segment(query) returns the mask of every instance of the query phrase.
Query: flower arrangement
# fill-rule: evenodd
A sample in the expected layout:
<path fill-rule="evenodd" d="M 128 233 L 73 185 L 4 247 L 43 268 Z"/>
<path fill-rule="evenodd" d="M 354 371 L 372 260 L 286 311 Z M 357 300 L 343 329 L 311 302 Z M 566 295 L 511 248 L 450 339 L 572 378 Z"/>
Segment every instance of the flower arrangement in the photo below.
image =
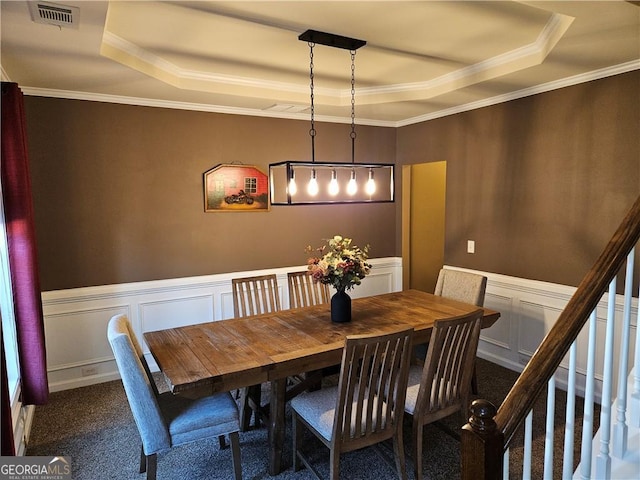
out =
<path fill-rule="evenodd" d="M 308 268 L 312 273 L 314 281 L 333 286 L 337 291 L 348 290 L 361 283 L 361 279 L 368 275 L 372 266 L 367 263 L 369 244 L 361 249 L 355 245 L 351 245 L 352 239 L 336 235 L 321 247 L 314 249 L 310 246 L 306 246 L 306 252 L 310 254 L 315 251 L 316 255 L 308 259 Z"/>

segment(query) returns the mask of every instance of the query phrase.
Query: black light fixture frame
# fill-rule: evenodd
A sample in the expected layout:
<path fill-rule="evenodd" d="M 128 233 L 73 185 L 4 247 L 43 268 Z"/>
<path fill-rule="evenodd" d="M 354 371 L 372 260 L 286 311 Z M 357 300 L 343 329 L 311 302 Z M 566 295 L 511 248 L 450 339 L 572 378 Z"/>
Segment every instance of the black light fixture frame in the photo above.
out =
<path fill-rule="evenodd" d="M 353 144 L 355 137 L 353 121 L 353 104 L 352 107 L 352 159 L 351 163 L 315 162 L 313 143 L 315 131 L 312 135 L 312 161 L 288 161 L 276 163 L 269 165 L 269 186 L 271 193 L 271 205 L 295 205 L 328 204 L 369 203 L 389 203 L 395 201 L 394 182 L 394 164 L 378 164 L 358 163 L 354 162 Z M 358 198 L 350 199 L 343 196 L 335 200 L 296 200 L 287 191 L 285 200 L 279 200 L 275 198 L 275 171 L 285 169 L 285 184 L 294 174 L 295 168 L 316 168 L 321 169 L 369 169 L 370 172 L 381 169 L 389 171 L 388 177 L 390 181 L 389 196 L 382 199 L 366 198 Z M 367 41 L 309 29 L 300 35 L 297 39 L 307 42 L 312 49 L 314 44 L 319 44 L 351 51 L 352 57 L 352 70 L 353 68 L 353 58 L 356 50 L 366 45 Z M 352 73 L 352 97 L 353 93 L 353 71 Z M 312 103 L 313 101 L 313 86 L 312 88 Z"/>
<path fill-rule="evenodd" d="M 385 203 L 393 203 L 395 199 L 395 180 L 394 175 L 395 165 L 391 163 L 353 163 L 297 161 L 285 161 L 269 164 L 270 205 L 319 205 L 342 204 Z M 341 171 L 359 169 L 377 172 L 387 171 L 383 176 L 388 178 L 389 184 L 388 195 L 375 194 L 368 199 L 363 196 L 353 197 L 343 194 L 334 199 L 325 197 L 324 200 L 312 199 L 303 194 L 294 196 L 288 194 L 275 194 L 276 183 L 286 183 L 296 169 L 312 169 L 317 169 L 318 174 L 335 169 Z"/>
<path fill-rule="evenodd" d="M 310 43 L 321 44 L 326 46 L 350 50 L 354 51 L 366 45 L 366 41 L 338 35 L 314 30 L 308 30 L 299 35 L 298 39 Z"/>

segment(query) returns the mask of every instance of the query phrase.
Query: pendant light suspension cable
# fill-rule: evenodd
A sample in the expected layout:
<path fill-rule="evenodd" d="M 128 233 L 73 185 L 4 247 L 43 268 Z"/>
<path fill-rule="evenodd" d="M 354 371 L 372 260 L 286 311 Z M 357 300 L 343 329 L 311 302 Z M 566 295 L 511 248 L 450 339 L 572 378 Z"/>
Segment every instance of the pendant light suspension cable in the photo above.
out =
<path fill-rule="evenodd" d="M 310 50 L 310 109 L 311 127 L 309 133 L 311 140 L 311 156 L 312 164 L 315 164 L 315 138 L 316 134 L 314 116 L 315 107 L 314 106 L 314 62 L 313 49 L 315 45 L 313 42 L 308 42 Z M 311 176 L 307 188 L 309 195 L 316 196 L 319 190 L 315 168 L 311 168 Z"/>
<path fill-rule="evenodd" d="M 355 162 L 355 141 L 356 137 L 355 126 L 355 57 L 356 51 L 354 50 L 350 50 L 351 58 L 351 131 L 350 135 L 351 141 L 351 162 L 353 166 Z M 357 186 L 355 168 L 352 168 L 350 179 L 347 185 L 347 194 L 354 196 L 357 192 Z"/>
<path fill-rule="evenodd" d="M 312 163 L 315 163 L 315 138 L 316 134 L 314 118 L 314 58 L 313 49 L 315 45 L 312 41 L 308 43 L 310 50 L 310 76 L 309 74 L 310 82 L 310 119 L 311 127 L 309 131 L 309 134 L 311 138 L 311 155 Z"/>

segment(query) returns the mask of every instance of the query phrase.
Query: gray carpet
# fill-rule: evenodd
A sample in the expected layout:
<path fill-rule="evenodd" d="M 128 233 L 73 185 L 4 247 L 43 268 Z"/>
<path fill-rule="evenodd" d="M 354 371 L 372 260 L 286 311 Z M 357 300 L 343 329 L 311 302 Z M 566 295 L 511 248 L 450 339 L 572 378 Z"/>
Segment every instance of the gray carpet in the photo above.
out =
<path fill-rule="evenodd" d="M 52 393 L 49 405 L 37 406 L 27 451 L 28 455 L 55 455 L 71 457 L 74 480 L 145 479 L 145 475 L 137 473 L 140 448 L 139 436 L 120 381 L 115 381 L 92 386 Z M 229 448 L 220 451 L 217 438 L 173 449 L 158 456 L 158 479 L 174 480 L 227 479 L 232 477 L 231 453 Z M 287 432 L 283 457 L 283 473 L 271 478 L 267 471 L 267 433 L 265 427 L 240 433 L 243 479 L 289 479 L 304 480 L 314 478 L 309 471 L 292 472 L 290 417 L 287 411 Z M 440 428 L 431 425 L 425 427 L 423 461 L 425 478 L 449 480 L 460 477 L 459 442 Z M 341 479 L 396 479 L 395 470 L 372 448 L 344 454 L 341 460 Z M 517 377 L 517 373 L 480 359 L 477 366 L 480 390 L 483 397 L 499 405 Z M 533 478 L 542 478 L 542 452 L 544 437 L 544 404 L 534 409 L 534 450 L 539 460 L 534 461 Z M 560 450 L 563 440 L 565 392 L 556 391 L 556 441 L 558 456 L 554 466 L 557 479 L 562 467 Z M 310 435 L 305 440 L 305 448 L 311 455 L 318 470 L 328 478 L 328 450 Z M 516 446 L 511 450 L 512 478 L 520 478 L 521 447 Z M 411 424 L 405 421 L 405 449 L 409 452 Z M 462 416 L 454 415 L 444 423 L 451 428 L 457 428 Z M 579 455 L 580 431 L 577 427 L 575 454 Z M 407 460 L 408 477 L 413 478 L 413 463 Z M 581 417 L 582 404 L 579 400 L 576 415 Z M 521 438 L 516 438 L 516 445 L 521 444 Z"/>

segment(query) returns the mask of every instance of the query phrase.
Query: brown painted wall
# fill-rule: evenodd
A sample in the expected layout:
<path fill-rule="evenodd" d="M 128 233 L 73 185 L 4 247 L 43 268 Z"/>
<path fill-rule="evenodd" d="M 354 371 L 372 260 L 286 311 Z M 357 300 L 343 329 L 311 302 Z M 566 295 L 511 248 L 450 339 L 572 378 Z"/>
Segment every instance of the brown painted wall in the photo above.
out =
<path fill-rule="evenodd" d="M 269 163 L 310 158 L 309 122 L 283 120 L 26 96 L 25 103 L 42 291 L 297 265 L 306 263 L 305 245 L 318 245 L 336 233 L 352 237 L 357 245 L 370 243 L 372 257 L 393 256 L 396 251 L 394 231 L 395 204 L 336 206 L 273 206 L 269 213 L 203 213 L 203 173 L 219 163 L 239 162 L 257 165 L 267 174 Z M 396 129 L 376 127 L 357 127 L 356 161 L 393 162 L 395 154 Z M 317 123 L 316 160 L 350 161 L 350 125 Z"/>
<path fill-rule="evenodd" d="M 401 255 L 400 169 L 396 170 L 397 204 L 275 207 L 268 213 L 203 213 L 202 173 L 218 163 L 240 162 L 254 164 L 267 171 L 268 163 L 309 158 L 308 122 L 32 97 L 25 97 L 42 290 L 49 290 L 297 265 L 305 263 L 304 246 L 337 233 L 353 237 L 357 244 L 371 243 L 373 257 Z M 357 161 L 413 163 L 447 160 L 445 264 L 570 285 L 578 284 L 640 191 L 640 71 L 628 73 L 398 129 L 358 126 Z M 316 149 L 319 160 L 349 161 L 349 126 L 319 123 Z M 466 254 L 466 240 L 476 240 L 476 255 Z"/>
<path fill-rule="evenodd" d="M 445 264 L 576 286 L 590 267 L 640 192 L 640 71 L 628 73 L 398 129 L 397 164 L 408 164 L 446 160 L 447 165 Z M 468 239 L 476 240 L 476 254 L 465 253 Z"/>

